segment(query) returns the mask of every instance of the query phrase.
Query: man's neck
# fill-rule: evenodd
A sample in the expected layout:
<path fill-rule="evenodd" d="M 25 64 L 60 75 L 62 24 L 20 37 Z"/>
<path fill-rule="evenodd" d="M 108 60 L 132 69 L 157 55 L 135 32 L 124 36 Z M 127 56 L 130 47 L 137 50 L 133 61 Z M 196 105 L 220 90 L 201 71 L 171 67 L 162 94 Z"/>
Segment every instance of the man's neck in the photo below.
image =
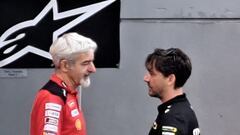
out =
<path fill-rule="evenodd" d="M 165 91 L 165 92 L 160 99 L 162 102 L 163 103 L 168 101 L 176 97 L 177 96 L 184 94 L 183 93 L 183 92 L 182 88 L 177 88 L 179 89 L 170 89 Z"/>
<path fill-rule="evenodd" d="M 75 85 L 74 81 L 73 81 L 65 74 L 61 72 L 56 71 L 55 74 L 56 72 L 56 76 L 57 76 L 69 87 L 74 90 L 78 87 L 76 86 Z"/>

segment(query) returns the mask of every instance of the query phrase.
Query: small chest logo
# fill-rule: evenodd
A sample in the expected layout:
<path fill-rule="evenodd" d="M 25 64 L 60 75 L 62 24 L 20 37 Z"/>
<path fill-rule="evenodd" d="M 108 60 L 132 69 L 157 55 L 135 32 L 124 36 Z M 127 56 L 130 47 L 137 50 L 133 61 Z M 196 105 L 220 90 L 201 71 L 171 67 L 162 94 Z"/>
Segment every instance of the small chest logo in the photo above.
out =
<path fill-rule="evenodd" d="M 200 129 L 199 128 L 195 128 L 193 131 L 193 135 L 200 135 Z"/>
<path fill-rule="evenodd" d="M 77 130 L 81 130 L 82 129 L 82 125 L 80 120 L 78 118 L 75 122 L 75 126 Z"/>
<path fill-rule="evenodd" d="M 74 117 L 78 115 L 79 115 L 79 113 L 78 109 L 75 109 L 71 111 L 71 116 Z"/>
<path fill-rule="evenodd" d="M 157 130 L 158 125 L 156 124 L 158 123 L 154 122 L 152 128 L 155 130 Z"/>

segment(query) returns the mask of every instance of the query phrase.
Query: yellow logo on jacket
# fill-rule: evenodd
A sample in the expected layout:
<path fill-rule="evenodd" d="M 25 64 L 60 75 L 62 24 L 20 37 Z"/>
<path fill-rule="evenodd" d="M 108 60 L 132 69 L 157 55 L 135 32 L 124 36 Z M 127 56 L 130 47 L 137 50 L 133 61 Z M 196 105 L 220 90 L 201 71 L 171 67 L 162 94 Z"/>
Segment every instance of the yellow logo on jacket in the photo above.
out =
<path fill-rule="evenodd" d="M 80 120 L 78 118 L 75 122 L 75 126 L 77 130 L 81 130 L 82 129 L 82 125 Z"/>

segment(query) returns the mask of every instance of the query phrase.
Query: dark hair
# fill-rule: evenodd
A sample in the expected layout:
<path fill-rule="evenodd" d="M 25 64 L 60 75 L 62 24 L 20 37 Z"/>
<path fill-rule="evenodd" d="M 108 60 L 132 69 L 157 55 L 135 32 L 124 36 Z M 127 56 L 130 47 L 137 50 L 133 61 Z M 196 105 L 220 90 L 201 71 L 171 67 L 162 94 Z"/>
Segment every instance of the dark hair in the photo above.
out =
<path fill-rule="evenodd" d="M 152 70 L 153 66 L 155 67 L 157 71 L 161 72 L 165 77 L 167 77 L 172 74 L 174 74 L 176 78 L 175 84 L 174 88 L 178 88 L 183 86 L 191 74 L 192 67 L 191 64 L 190 58 L 182 51 L 178 48 L 172 48 L 164 50 L 165 49 L 156 48 L 153 53 L 149 54 L 146 60 L 145 65 L 148 70 Z"/>

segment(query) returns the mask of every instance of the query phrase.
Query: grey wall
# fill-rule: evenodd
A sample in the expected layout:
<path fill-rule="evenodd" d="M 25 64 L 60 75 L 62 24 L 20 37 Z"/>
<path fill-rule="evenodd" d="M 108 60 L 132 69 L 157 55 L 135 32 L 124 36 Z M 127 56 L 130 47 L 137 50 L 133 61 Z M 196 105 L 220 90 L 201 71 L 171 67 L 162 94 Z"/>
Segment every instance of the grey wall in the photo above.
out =
<path fill-rule="evenodd" d="M 146 135 L 151 125 L 157 114 L 156 106 L 161 102 L 157 99 L 148 97 L 147 92 L 147 88 L 143 81 L 143 76 L 145 72 L 144 63 L 146 55 L 151 52 L 157 47 L 165 48 L 174 47 L 178 47 L 185 51 L 192 59 L 193 69 L 192 75 L 184 88 L 195 110 L 198 117 L 202 133 L 205 135 L 237 135 L 240 131 L 239 124 L 240 119 L 238 115 L 239 111 L 240 101 L 239 97 L 240 93 L 238 89 L 240 86 L 239 72 L 240 66 L 239 54 L 240 46 L 238 45 L 240 41 L 240 20 L 230 18 L 238 18 L 240 13 L 238 6 L 240 1 L 234 0 L 223 1 L 215 0 L 184 0 L 180 1 L 172 0 L 122 0 L 121 19 L 121 60 L 119 69 L 97 69 L 97 73 L 92 76 L 92 86 L 83 90 L 82 103 L 86 117 L 89 135 Z M 29 116 L 32 102 L 36 92 L 47 80 L 53 70 L 47 69 L 28 69 L 28 77 L 24 78 L 0 78 L 1 93 L 0 96 L 0 135 L 24 135 L 28 134 L 29 126 Z"/>

